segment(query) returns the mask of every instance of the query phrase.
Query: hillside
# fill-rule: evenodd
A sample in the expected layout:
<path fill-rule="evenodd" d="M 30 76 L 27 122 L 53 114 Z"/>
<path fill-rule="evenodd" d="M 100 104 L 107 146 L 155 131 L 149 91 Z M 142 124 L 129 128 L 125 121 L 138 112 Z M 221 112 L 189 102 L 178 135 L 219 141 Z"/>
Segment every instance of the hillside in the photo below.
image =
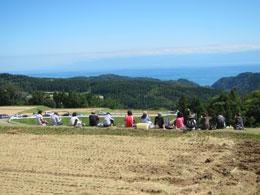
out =
<path fill-rule="evenodd" d="M 155 79 L 145 78 L 136 78 L 124 77 L 116 75 L 103 75 L 96 77 L 78 77 L 63 79 L 27 77 L 29 76 L 20 75 L 0 74 L 0 86 L 9 83 L 13 84 L 23 91 L 31 93 L 34 91 L 62 91 L 66 92 L 73 91 L 82 93 L 83 92 L 89 92 L 94 95 L 103 96 L 105 100 L 110 98 L 120 103 L 120 107 L 125 108 L 140 108 L 144 109 L 159 108 L 164 108 L 171 109 L 177 102 L 181 96 L 186 95 L 190 101 L 195 95 L 201 102 L 205 102 L 209 98 L 220 94 L 223 90 L 202 87 L 195 83 L 184 79 L 180 79 L 176 81 L 163 81 Z"/>
<path fill-rule="evenodd" d="M 229 89 L 236 88 L 236 89 L 249 92 L 260 89 L 260 73 L 256 73 L 246 72 L 247 73 L 242 73 L 235 77 L 225 77 L 220 79 L 213 84 L 212 87 L 216 89 Z"/>

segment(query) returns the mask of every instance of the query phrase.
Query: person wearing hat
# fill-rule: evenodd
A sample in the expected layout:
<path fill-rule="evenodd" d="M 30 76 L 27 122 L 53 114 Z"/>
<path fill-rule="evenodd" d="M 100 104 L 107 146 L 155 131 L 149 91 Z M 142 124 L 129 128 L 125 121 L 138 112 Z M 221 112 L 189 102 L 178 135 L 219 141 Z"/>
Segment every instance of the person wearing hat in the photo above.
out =
<path fill-rule="evenodd" d="M 165 129 L 164 118 L 162 117 L 162 113 L 160 112 L 158 112 L 158 116 L 155 117 L 155 122 L 154 123 L 155 127 L 156 125 L 160 126 L 158 127 L 161 128 Z"/>
<path fill-rule="evenodd" d="M 58 112 L 53 112 L 55 113 L 51 115 L 51 125 L 56 126 L 62 125 L 64 123 L 61 121 L 61 117 L 60 119 Z"/>
<path fill-rule="evenodd" d="M 195 130 L 197 127 L 197 123 L 195 119 L 194 115 L 190 114 L 188 117 L 187 124 L 186 125 L 187 129 L 185 130 Z"/>
<path fill-rule="evenodd" d="M 90 115 L 89 116 L 89 125 L 92 126 L 97 126 L 99 123 L 100 116 L 95 115 L 95 111 L 94 111 L 90 113 L 92 114 Z"/>
<path fill-rule="evenodd" d="M 112 126 L 116 126 L 114 124 L 114 119 L 112 118 L 110 113 L 108 112 L 107 112 L 105 117 L 104 118 L 104 127 Z"/>

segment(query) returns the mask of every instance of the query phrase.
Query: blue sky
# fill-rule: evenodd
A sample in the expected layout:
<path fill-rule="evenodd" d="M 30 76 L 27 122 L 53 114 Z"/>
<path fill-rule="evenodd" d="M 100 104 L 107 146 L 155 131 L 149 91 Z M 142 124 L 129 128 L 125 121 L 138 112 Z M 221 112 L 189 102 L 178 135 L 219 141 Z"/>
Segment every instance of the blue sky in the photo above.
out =
<path fill-rule="evenodd" d="M 260 0 L 254 0 L 90 0 L 0 0 L 0 72 L 24 71 L 29 70 L 40 71 L 49 69 L 58 70 L 64 68 L 92 69 L 99 65 L 99 69 L 111 67 L 115 68 L 124 66 L 129 67 L 135 65 L 139 67 L 162 66 L 159 61 L 161 58 L 165 67 L 184 65 L 189 66 L 200 65 L 217 66 L 225 64 L 245 63 L 250 64 L 260 64 Z M 202 56 L 203 62 L 192 63 L 198 56 Z M 239 62 L 237 58 L 240 54 L 244 57 Z M 222 60 L 217 64 L 220 54 Z M 155 57 L 158 63 L 152 63 Z M 146 62 L 141 64 L 142 60 Z"/>

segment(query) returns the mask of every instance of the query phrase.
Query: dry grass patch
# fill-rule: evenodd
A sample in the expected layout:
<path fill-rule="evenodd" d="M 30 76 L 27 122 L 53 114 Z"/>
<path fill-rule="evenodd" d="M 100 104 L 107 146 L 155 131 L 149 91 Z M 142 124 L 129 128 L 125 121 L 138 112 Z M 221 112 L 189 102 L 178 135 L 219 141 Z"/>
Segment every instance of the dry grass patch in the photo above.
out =
<path fill-rule="evenodd" d="M 207 136 L 201 137 L 160 138 L 152 137 L 141 137 L 85 135 L 32 135 L 0 134 L 0 194 L 41 194 L 50 194 L 54 193 L 61 194 L 195 194 L 256 194 L 259 189 L 260 157 L 260 143 L 253 141 L 235 141 L 227 139 L 220 139 Z"/>
<path fill-rule="evenodd" d="M 36 107 L 34 106 L 0 106 L 0 111 L 1 115 L 2 113 L 10 115 L 13 115 L 17 113 L 22 112 L 22 111 L 32 109 Z M 30 114 L 32 114 L 31 112 Z"/>

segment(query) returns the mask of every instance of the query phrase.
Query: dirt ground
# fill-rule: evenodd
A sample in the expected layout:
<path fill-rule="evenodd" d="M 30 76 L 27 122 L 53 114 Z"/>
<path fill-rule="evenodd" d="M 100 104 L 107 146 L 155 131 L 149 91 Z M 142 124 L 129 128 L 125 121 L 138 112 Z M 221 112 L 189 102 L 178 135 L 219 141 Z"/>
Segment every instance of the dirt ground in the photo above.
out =
<path fill-rule="evenodd" d="M 238 141 L 208 137 L 194 137 L 166 138 L 146 137 L 71 135 L 34 135 L 12 134 L 0 134 L 0 194 L 244 194 L 258 194 L 260 187 L 260 143 L 256 141 Z"/>
<path fill-rule="evenodd" d="M 32 109 L 36 107 L 34 106 L 0 106 L 0 113 L 3 114 L 13 115 L 18 113 L 19 112 L 26 110 Z M 30 114 L 32 114 L 31 112 Z"/>

